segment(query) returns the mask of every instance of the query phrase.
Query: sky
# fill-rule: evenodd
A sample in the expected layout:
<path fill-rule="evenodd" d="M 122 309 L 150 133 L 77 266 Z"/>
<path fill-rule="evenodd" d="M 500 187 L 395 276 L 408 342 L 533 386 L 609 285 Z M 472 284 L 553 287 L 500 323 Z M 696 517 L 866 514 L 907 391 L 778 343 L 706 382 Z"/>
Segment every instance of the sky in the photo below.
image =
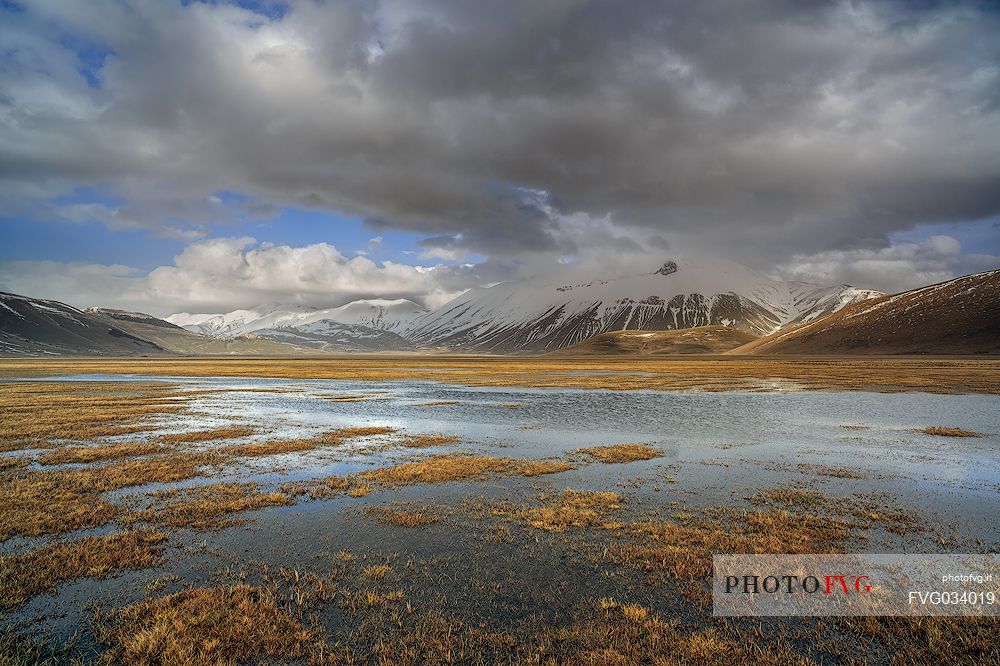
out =
<path fill-rule="evenodd" d="M 1000 266 L 1000 7 L 996 2 L 651 1 L 259 0 L 254 2 L 145 0 L 0 0 L 0 290 L 90 305 L 131 308 L 157 314 L 225 311 L 277 300 L 328 307 L 367 297 L 409 298 L 434 308 L 472 287 L 572 270 L 592 275 L 648 270 L 689 254 L 727 257 L 779 278 L 897 291 Z"/>

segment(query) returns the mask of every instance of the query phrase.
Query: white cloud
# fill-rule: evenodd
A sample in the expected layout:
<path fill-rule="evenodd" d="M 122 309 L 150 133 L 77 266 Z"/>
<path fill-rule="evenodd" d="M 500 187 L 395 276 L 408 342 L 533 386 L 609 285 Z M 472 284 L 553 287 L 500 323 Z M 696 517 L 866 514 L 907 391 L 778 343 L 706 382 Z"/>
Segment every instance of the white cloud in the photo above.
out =
<path fill-rule="evenodd" d="M 980 254 L 963 254 L 960 242 L 949 235 L 935 235 L 919 243 L 911 242 L 897 243 L 884 248 L 828 251 L 810 255 L 797 255 L 787 264 L 778 268 L 778 274 L 785 278 L 825 284 L 845 283 L 892 292 L 902 291 L 943 281 L 971 272 L 993 269 L 1000 265 L 1000 257 Z"/>
<path fill-rule="evenodd" d="M 145 274 L 128 266 L 30 261 L 0 262 L 0 289 L 32 296 L 58 299 L 80 307 L 96 305 L 140 310 L 161 315 L 181 310 L 197 312 L 228 310 L 272 301 L 291 302 L 328 307 L 367 297 L 410 298 L 433 308 L 460 294 L 466 287 L 456 288 L 452 269 L 442 266 L 414 266 L 387 261 L 380 265 L 365 257 L 346 258 L 335 246 L 321 243 L 298 247 L 257 242 L 251 237 L 203 240 L 189 244 L 170 266 L 161 266 Z"/>

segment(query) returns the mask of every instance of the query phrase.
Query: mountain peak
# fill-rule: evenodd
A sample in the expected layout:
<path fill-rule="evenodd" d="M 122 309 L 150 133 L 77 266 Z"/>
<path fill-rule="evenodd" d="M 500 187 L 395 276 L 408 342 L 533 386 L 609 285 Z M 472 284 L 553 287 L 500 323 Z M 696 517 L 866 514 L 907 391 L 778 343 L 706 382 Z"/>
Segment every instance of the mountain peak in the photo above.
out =
<path fill-rule="evenodd" d="M 655 270 L 654 274 L 666 276 L 677 272 L 678 268 L 676 262 L 672 260 L 667 260 L 656 272 Z"/>

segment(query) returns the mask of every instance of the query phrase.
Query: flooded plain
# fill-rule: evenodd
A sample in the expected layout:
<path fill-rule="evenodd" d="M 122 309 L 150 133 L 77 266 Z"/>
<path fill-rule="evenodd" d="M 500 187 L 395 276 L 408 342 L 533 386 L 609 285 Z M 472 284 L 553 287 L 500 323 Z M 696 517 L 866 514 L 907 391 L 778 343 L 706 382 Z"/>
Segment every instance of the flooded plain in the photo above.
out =
<path fill-rule="evenodd" d="M 0 546 L 5 563 L 54 545 L 133 530 L 156 529 L 158 543 L 141 565 L 90 568 L 5 605 L 6 649 L 34 659 L 166 663 L 150 655 L 189 656 L 193 663 L 368 663 L 651 663 L 758 663 L 769 653 L 776 663 L 856 663 L 857 654 L 821 637 L 836 631 L 868 646 L 867 663 L 897 663 L 908 654 L 925 654 L 933 638 L 923 625 L 860 626 L 844 620 L 715 620 L 705 600 L 705 558 L 713 552 L 816 552 L 967 553 L 1000 551 L 1000 396 L 776 390 L 774 385 L 750 391 L 624 391 L 564 388 L 475 387 L 437 382 L 75 375 L 4 383 L 5 390 L 37 383 L 55 387 L 168 387 L 181 408 L 131 419 L 131 431 L 73 441 L 73 437 L 50 439 L 42 446 L 11 445 L 2 458 L 19 461 L 0 471 L 12 485 L 40 478 L 77 480 L 79 470 L 182 455 L 197 461 L 197 471 L 102 486 L 94 496 L 118 509 L 80 529 L 20 529 L 15 525 Z M 164 644 L 148 643 L 163 628 L 155 622 L 129 630 L 129 618 L 188 612 L 192 589 L 216 595 L 210 605 L 234 604 L 233 595 L 265 590 L 274 614 L 253 637 L 192 629 L 189 622 Z M 997 629 L 987 621 L 937 659 L 990 657 L 980 638 Z M 283 621 L 297 627 L 287 644 L 274 645 L 261 637 Z M 82 462 L 45 462 L 59 447 L 71 447 Z M 936 426 L 976 436 L 942 436 L 924 432 Z M 75 451 L 104 446 L 96 463 Z M 199 510 L 211 520 L 189 518 Z"/>

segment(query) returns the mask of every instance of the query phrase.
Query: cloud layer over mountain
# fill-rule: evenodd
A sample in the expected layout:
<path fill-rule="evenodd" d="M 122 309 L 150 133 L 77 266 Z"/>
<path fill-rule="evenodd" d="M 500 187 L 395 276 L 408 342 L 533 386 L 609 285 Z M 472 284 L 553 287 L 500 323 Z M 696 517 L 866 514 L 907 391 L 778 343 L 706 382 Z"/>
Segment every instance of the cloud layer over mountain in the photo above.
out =
<path fill-rule="evenodd" d="M 716 252 L 759 266 L 787 263 L 795 255 L 798 269 L 886 252 L 899 260 L 889 235 L 916 225 L 983 221 L 1000 213 L 1000 15 L 989 3 L 829 2 L 679 2 L 402 0 L 272 3 L 262 13 L 225 3 L 101 0 L 84 3 L 35 0 L 5 14 L 0 36 L 7 48 L 0 84 L 0 195 L 5 213 L 74 220 L 94 219 L 114 228 L 151 228 L 169 237 L 232 236 L 214 225 L 269 216 L 285 205 L 359 216 L 374 230 L 416 231 L 427 258 L 460 258 L 470 252 L 532 270 L 565 256 L 626 253 L 671 245 Z M 255 249 L 253 273 L 292 252 L 311 268 L 280 280 L 308 292 L 334 271 L 346 297 L 364 275 L 394 295 L 418 289 L 430 300 L 460 284 L 431 284 L 414 267 L 368 265 L 317 247 Z M 220 276 L 201 283 L 183 262 L 215 245 L 192 245 L 175 266 L 153 271 L 143 288 L 159 289 L 160 277 L 208 303 Z M 80 187 L 100 187 L 115 204 L 66 203 L 57 198 Z M 256 278 L 240 278 L 225 285 L 235 296 Z M 240 193 L 235 203 L 219 194 Z"/>

